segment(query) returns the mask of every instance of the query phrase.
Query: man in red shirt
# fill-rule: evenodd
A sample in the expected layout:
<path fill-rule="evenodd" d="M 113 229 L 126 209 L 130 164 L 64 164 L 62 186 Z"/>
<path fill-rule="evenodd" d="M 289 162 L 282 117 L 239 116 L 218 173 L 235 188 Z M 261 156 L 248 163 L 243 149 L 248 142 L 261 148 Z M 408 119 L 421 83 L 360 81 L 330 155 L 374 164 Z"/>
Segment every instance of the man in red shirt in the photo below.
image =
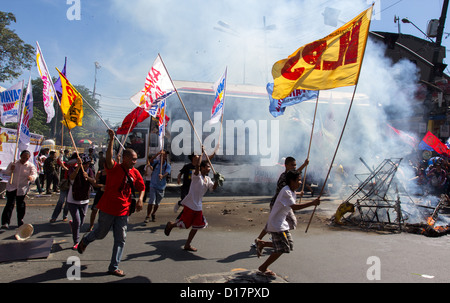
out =
<path fill-rule="evenodd" d="M 129 212 L 131 202 L 132 188 L 139 192 L 139 197 L 136 204 L 136 211 L 142 210 L 143 206 L 143 198 L 145 191 L 145 187 L 143 179 L 140 173 L 134 166 L 137 159 L 137 155 L 135 151 L 131 149 L 125 149 L 122 156 L 122 163 L 120 164 L 114 161 L 113 154 L 114 131 L 109 128 L 108 133 L 110 138 L 106 155 L 105 169 L 107 174 L 105 190 L 97 206 L 99 213 L 98 224 L 94 229 L 83 237 L 79 244 L 77 250 L 82 255 L 88 244 L 98 239 L 103 239 L 112 227 L 114 240 L 113 250 L 110 264 L 107 273 L 118 276 L 125 276 L 124 272 L 117 267 L 121 259 L 125 242 Z M 133 188 L 130 183 L 133 182 Z"/>

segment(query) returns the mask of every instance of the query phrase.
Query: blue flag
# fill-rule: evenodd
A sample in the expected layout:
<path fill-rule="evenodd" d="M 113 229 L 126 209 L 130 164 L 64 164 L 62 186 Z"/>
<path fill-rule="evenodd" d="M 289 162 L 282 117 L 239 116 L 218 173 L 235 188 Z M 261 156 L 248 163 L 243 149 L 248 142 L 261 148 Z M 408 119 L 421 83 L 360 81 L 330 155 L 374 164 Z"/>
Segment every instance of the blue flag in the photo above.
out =
<path fill-rule="evenodd" d="M 274 85 L 273 83 L 268 83 L 266 87 L 269 97 L 270 103 L 269 110 L 273 117 L 277 117 L 284 114 L 285 108 L 288 106 L 294 105 L 299 103 L 305 101 L 315 98 L 317 98 L 319 91 L 315 91 L 309 90 L 299 89 L 292 91 L 290 95 L 283 99 L 278 100 L 272 98 L 272 94 Z"/>

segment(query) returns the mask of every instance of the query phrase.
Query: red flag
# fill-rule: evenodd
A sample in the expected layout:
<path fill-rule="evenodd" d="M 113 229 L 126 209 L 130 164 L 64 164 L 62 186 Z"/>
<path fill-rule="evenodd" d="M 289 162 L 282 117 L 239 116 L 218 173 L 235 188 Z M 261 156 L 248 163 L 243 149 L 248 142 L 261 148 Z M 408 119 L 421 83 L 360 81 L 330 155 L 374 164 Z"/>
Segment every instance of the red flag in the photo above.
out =
<path fill-rule="evenodd" d="M 117 130 L 116 134 L 126 134 L 130 131 L 133 130 L 136 125 L 141 122 L 148 118 L 150 116 L 149 114 L 144 108 L 140 107 L 136 107 L 131 113 L 126 116 L 122 123 L 121 127 Z"/>
<path fill-rule="evenodd" d="M 411 135 L 410 135 L 403 131 L 397 129 L 388 124 L 386 125 L 395 133 L 399 136 L 400 140 L 414 148 L 416 148 L 419 142 L 418 143 L 418 139 Z"/>
<path fill-rule="evenodd" d="M 433 150 L 440 154 L 443 154 L 447 156 L 450 156 L 450 151 L 448 147 L 443 143 L 434 135 L 430 132 L 428 131 L 422 140 L 419 145 L 419 149 L 426 150 Z"/>

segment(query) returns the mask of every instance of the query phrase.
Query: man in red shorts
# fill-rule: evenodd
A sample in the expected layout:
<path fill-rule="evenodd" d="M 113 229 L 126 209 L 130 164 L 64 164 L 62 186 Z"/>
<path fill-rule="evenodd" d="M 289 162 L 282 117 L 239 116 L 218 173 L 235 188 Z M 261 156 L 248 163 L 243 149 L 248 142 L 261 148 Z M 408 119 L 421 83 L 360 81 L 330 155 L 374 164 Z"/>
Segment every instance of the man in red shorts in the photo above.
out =
<path fill-rule="evenodd" d="M 199 229 L 206 228 L 208 224 L 202 212 L 202 199 L 208 190 L 212 191 L 216 189 L 218 185 L 218 180 L 216 179 L 214 184 L 208 174 L 211 168 L 208 161 L 203 161 L 198 165 L 199 161 L 193 161 L 196 165 L 195 170 L 192 176 L 189 192 L 185 198 L 181 202 L 184 208 L 180 216 L 177 218 L 176 222 L 169 222 L 166 224 L 165 231 L 166 236 L 169 236 L 172 229 L 176 226 L 187 229 L 192 227 L 187 240 L 184 246 L 184 250 L 191 251 L 198 251 L 195 247 L 191 246 L 191 242 Z"/>

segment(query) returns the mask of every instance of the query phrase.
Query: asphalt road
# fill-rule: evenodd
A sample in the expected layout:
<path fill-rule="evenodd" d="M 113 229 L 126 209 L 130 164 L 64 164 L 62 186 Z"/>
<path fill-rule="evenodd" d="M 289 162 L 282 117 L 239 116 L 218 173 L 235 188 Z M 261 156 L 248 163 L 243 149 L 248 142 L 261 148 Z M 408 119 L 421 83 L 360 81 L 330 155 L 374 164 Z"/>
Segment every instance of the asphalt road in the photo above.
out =
<path fill-rule="evenodd" d="M 340 202 L 331 198 L 325 199 L 319 207 L 309 231 L 304 233 L 311 209 L 298 213 L 299 228 L 292 232 L 296 249 L 291 253 L 283 255 L 270 268 L 278 274 L 276 280 L 256 275 L 256 270 L 271 252 L 266 250 L 262 258 L 258 258 L 254 249 L 250 245 L 264 225 L 268 212 L 268 197 L 211 196 L 205 198 L 204 209 L 210 227 L 198 232 L 192 244 L 199 249 L 195 253 L 181 250 L 189 231 L 174 229 L 169 237 L 164 235 L 164 226 L 168 220 L 174 220 L 173 205 L 177 197 L 166 197 L 158 212 L 156 222 L 144 223 L 145 212 L 133 214 L 130 218 L 125 250 L 120 267 L 127 275 L 121 278 L 105 274 L 111 254 L 113 241 L 111 231 L 107 238 L 91 243 L 83 255 L 73 251 L 70 230 L 66 222 L 59 221 L 53 224 L 48 223 L 57 196 L 35 198 L 28 200 L 26 222 L 34 226 L 34 234 L 28 241 L 52 239 L 51 250 L 47 258 L 0 262 L 0 282 L 47 283 L 93 283 L 104 282 L 167 283 L 237 282 L 324 283 L 403 283 L 450 282 L 450 265 L 448 236 L 433 238 L 407 233 L 383 233 L 352 228 L 328 226 L 326 218 L 331 217 Z M 0 230 L 0 245 L 20 242 L 15 239 L 15 212 L 10 230 Z"/>

